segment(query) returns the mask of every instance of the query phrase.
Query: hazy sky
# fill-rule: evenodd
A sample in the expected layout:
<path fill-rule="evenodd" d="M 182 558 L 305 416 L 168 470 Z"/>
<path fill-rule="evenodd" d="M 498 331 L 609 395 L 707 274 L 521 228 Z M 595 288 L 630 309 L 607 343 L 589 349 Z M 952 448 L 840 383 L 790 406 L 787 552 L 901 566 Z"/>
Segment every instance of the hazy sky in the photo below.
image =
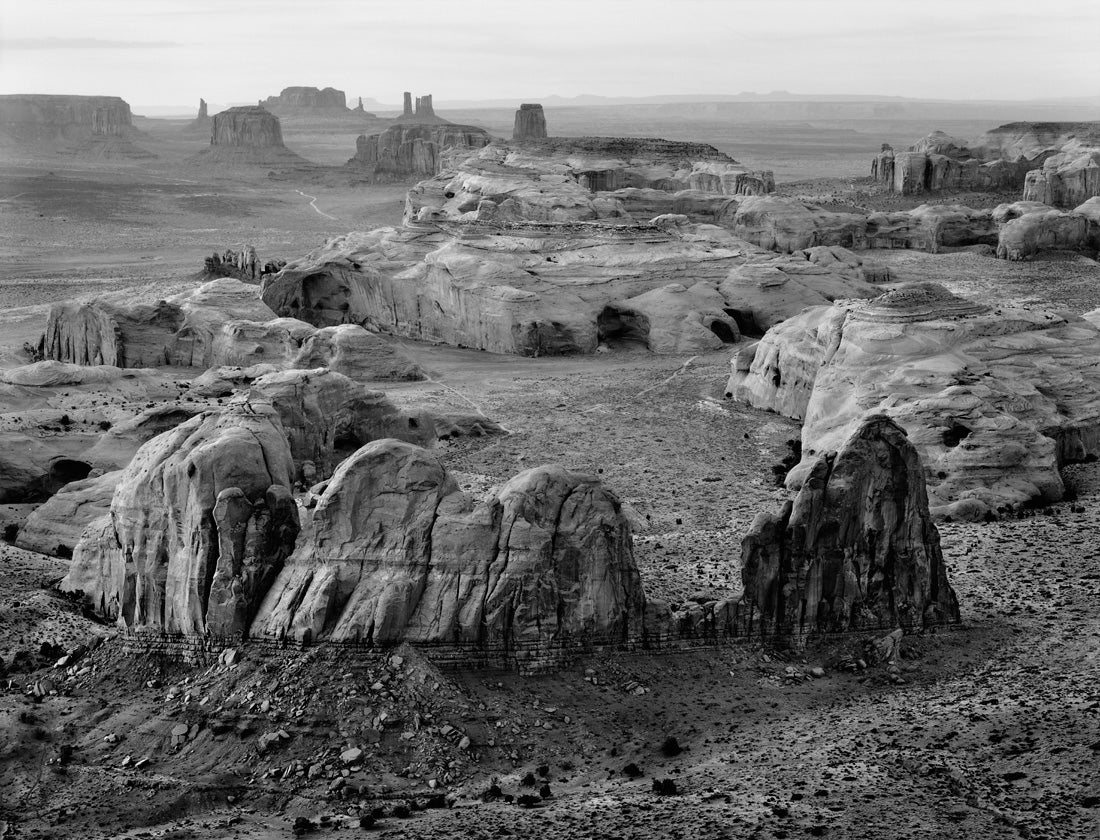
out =
<path fill-rule="evenodd" d="M 395 104 L 403 90 L 434 94 L 436 100 L 503 98 L 537 101 L 540 96 L 588 93 L 613 96 L 787 90 L 800 93 L 870 93 L 918 97 L 1016 99 L 1100 95 L 1100 0 L 923 0 L 905 3 L 889 0 L 372 0 L 0 0 L 0 93 L 118 94 L 133 104 L 194 104 L 200 96 L 217 103 L 257 100 L 290 85 L 330 86 Z"/>

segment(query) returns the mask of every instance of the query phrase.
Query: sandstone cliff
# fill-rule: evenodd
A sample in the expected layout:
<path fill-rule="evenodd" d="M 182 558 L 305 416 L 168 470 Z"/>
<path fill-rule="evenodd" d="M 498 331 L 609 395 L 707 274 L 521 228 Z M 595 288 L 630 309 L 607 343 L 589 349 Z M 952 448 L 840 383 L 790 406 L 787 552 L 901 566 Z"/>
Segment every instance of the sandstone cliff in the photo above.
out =
<path fill-rule="evenodd" d="M 1100 351 L 1100 330 L 1087 321 L 1040 310 L 995 307 L 964 300 L 931 283 L 904 287 L 873 300 L 811 308 L 770 329 L 754 349 L 735 360 L 727 392 L 735 398 L 803 421 L 802 440 L 803 461 L 788 476 L 789 487 L 801 486 L 820 452 L 838 448 L 867 414 L 884 412 L 906 429 L 923 462 L 933 506 L 938 514 L 972 518 L 1028 502 L 1058 500 L 1064 492 L 1059 466 L 1100 454 L 1100 375 L 1092 362 Z"/>
<path fill-rule="evenodd" d="M 121 367 L 196 366 L 272 364 L 281 367 L 315 367 L 328 366 L 357 380 L 420 378 L 418 368 L 379 339 L 357 326 L 334 330 L 319 330 L 301 321 L 279 317 L 260 300 L 259 287 L 229 278 L 218 278 L 188 291 L 162 298 L 155 288 L 103 294 L 89 299 L 52 304 L 40 348 L 45 358 L 85 365 L 114 365 Z"/>
<path fill-rule="evenodd" d="M 200 415 L 152 439 L 139 450 L 119 480 L 108 515 L 93 522 L 79 541 L 63 590 L 80 591 L 97 611 L 132 628 L 151 628 L 168 633 L 230 636 L 244 634 L 257 606 L 293 546 L 299 527 L 296 507 L 289 490 L 293 466 L 290 448 L 274 408 L 268 403 L 238 398 L 222 411 Z"/>
<path fill-rule="evenodd" d="M 195 162 L 205 164 L 251 165 L 281 165 L 296 166 L 306 164 L 305 160 L 285 147 L 279 118 L 260 106 L 240 106 L 231 108 L 214 115 L 211 125 L 210 147 L 191 159 Z"/>
<path fill-rule="evenodd" d="M 361 449 L 339 467 L 317 504 L 308 533 L 266 597 L 252 628 L 253 637 L 352 640 L 388 645 L 399 641 L 464 643 L 498 647 L 548 645 L 586 637 L 622 640 L 640 631 L 645 602 L 633 556 L 630 528 L 617 500 L 594 479 L 553 467 L 536 468 L 514 477 L 485 502 L 476 504 L 466 497 L 436 459 L 426 451 L 395 441 L 379 441 Z"/>
<path fill-rule="evenodd" d="M 860 629 L 915 629 L 959 619 L 959 607 L 947 577 L 938 531 L 930 516 L 923 469 L 916 449 L 909 441 L 904 430 L 883 414 L 865 418 L 838 451 L 823 453 L 814 462 L 796 498 L 778 514 L 759 513 L 742 545 L 743 610 L 748 607 L 750 627 L 761 635 L 786 637 L 798 648 L 813 634 Z"/>
<path fill-rule="evenodd" d="M 330 112 L 341 113 L 347 111 L 346 97 L 345 92 L 331 87 L 320 88 L 305 86 L 291 86 L 283 89 L 279 95 L 269 97 L 260 103 L 263 108 L 274 113 L 296 114 L 303 113 L 321 113 Z"/>
<path fill-rule="evenodd" d="M 390 127 L 380 134 L 358 137 L 356 145 L 356 154 L 347 162 L 347 167 L 370 180 L 381 182 L 420 179 L 436 175 L 439 171 L 444 151 L 454 149 L 479 149 L 493 140 L 486 130 L 473 126 L 456 125 L 448 123 L 434 124 L 406 123 L 402 122 Z"/>
<path fill-rule="evenodd" d="M 113 157 L 154 157 L 151 153 L 135 144 L 143 135 L 133 127 L 130 105 L 121 98 L 112 96 L 88 96 L 14 94 L 0 96 L 0 132 L 10 137 L 15 145 L 38 148 L 45 146 L 56 147 L 83 155 Z"/>
<path fill-rule="evenodd" d="M 536 139 L 547 137 L 547 126 L 542 104 L 523 103 L 516 112 L 513 131 L 513 140 Z"/>

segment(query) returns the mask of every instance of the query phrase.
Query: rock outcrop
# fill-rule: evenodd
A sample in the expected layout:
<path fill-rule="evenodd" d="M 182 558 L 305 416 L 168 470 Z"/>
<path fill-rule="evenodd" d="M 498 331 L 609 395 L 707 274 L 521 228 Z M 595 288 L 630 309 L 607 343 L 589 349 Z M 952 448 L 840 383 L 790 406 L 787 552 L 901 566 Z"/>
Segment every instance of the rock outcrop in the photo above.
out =
<path fill-rule="evenodd" d="M 283 89 L 279 95 L 269 97 L 258 104 L 272 113 L 291 115 L 301 114 L 332 113 L 341 114 L 347 111 L 346 97 L 345 92 L 331 87 L 320 88 L 307 86 L 291 86 Z"/>
<path fill-rule="evenodd" d="M 536 139 L 547 137 L 547 126 L 542 104 L 523 103 L 516 112 L 514 121 L 513 140 Z"/>
<path fill-rule="evenodd" d="M 89 604 L 102 614 L 129 627 L 190 635 L 244 635 L 259 603 L 293 547 L 299 528 L 297 509 L 288 487 L 294 467 L 289 445 L 271 404 L 240 398 L 220 412 L 202 414 L 144 444 L 120 477 L 108 515 L 93 521 L 77 544 L 69 574 L 62 583 L 63 590 L 82 591 Z"/>
<path fill-rule="evenodd" d="M 252 626 L 253 637 L 348 640 L 384 645 L 402 641 L 476 645 L 494 649 L 545 646 L 588 638 L 620 641 L 640 632 L 646 602 L 633 558 L 630 528 L 618 501 L 594 479 L 549 466 L 516 475 L 485 502 L 473 504 L 431 454 L 408 444 L 387 440 L 369 444 L 342 463 L 317 502 L 310 529 L 268 594 Z"/>
<path fill-rule="evenodd" d="M 903 194 L 951 191 L 1001 191 L 1022 190 L 1022 199 L 1060 207 L 1073 207 L 1100 193 L 1100 123 L 1010 123 L 992 130 L 968 145 L 937 130 L 902 152 L 896 152 L 886 144 L 872 163 L 872 175 L 889 190 Z"/>
<path fill-rule="evenodd" d="M 786 638 L 798 649 L 814 634 L 852 630 L 915 629 L 960 619 L 958 602 L 948 580 L 937 529 L 930 516 L 924 474 L 919 455 L 901 427 L 882 414 L 864 418 L 838 452 L 826 452 L 816 458 L 796 498 L 777 514 L 759 513 L 742 545 L 743 602 L 753 633 Z"/>
<path fill-rule="evenodd" d="M 151 153 L 133 143 L 143 135 L 133 127 L 131 109 L 127 102 L 116 96 L 89 96 L 13 94 L 0 96 L 0 131 L 12 139 L 16 145 L 41 148 L 43 144 L 60 147 L 67 151 L 96 156 L 153 157 Z"/>
<path fill-rule="evenodd" d="M 923 461 L 934 513 L 971 519 L 1026 503 L 1058 500 L 1064 492 L 1059 466 L 1100 454 L 1100 374 L 1093 363 L 1100 351 L 1100 330 L 1086 320 L 1039 310 L 988 306 L 955 296 L 934 283 L 911 285 L 866 302 L 846 301 L 807 310 L 770 329 L 754 348 L 735 358 L 727 393 L 737 399 L 802 421 L 802 462 L 788 474 L 788 487 L 802 486 L 818 453 L 838 448 L 869 414 L 886 413 L 906 430 Z"/>
<path fill-rule="evenodd" d="M 308 163 L 303 158 L 286 148 L 283 141 L 281 125 L 277 116 L 260 106 L 237 106 L 214 115 L 211 125 L 210 147 L 191 159 L 196 162 L 208 164 L 261 165 L 286 165 L 295 166 Z"/>
<path fill-rule="evenodd" d="M 20 548 L 56 556 L 70 556 L 85 529 L 95 520 L 108 514 L 112 497 L 122 473 L 118 470 L 67 483 L 32 512 L 17 535 L 16 544 Z"/>
<path fill-rule="evenodd" d="M 472 155 L 453 151 L 443 163 L 445 171 L 408 191 L 405 219 L 407 224 L 423 218 L 506 223 L 522 221 L 569 222 L 608 219 L 638 221 L 669 213 L 691 215 L 697 221 L 712 221 L 724 204 L 723 197 L 774 192 L 772 173 L 751 171 L 709 145 L 647 138 L 530 138 L 514 145 L 498 140 Z"/>
<path fill-rule="evenodd" d="M 401 122 L 390 127 L 380 134 L 359 136 L 356 143 L 356 154 L 347 162 L 347 167 L 360 176 L 375 182 L 401 181 L 431 177 L 438 173 L 446 150 L 469 150 L 481 148 L 492 142 L 492 137 L 485 130 L 478 127 L 441 122 L 425 124 L 413 122 Z"/>
<path fill-rule="evenodd" d="M 252 381 L 249 388 L 251 394 L 273 404 L 289 443 L 295 465 L 294 478 L 310 485 L 329 477 L 339 462 L 368 442 L 384 438 L 394 438 L 425 446 L 435 442 L 434 423 L 428 415 L 418 412 L 414 414 L 400 413 L 382 392 L 369 390 L 345 376 L 325 368 L 308 370 L 294 369 L 267 373 Z"/>
<path fill-rule="evenodd" d="M 86 300 L 66 301 L 51 306 L 40 349 L 46 358 L 83 365 L 114 365 L 120 367 L 180 367 L 247 366 L 266 362 L 281 367 L 328 367 L 361 381 L 384 379 L 419 379 L 418 367 L 357 325 L 321 331 L 302 321 L 279 317 L 261 301 L 258 287 L 230 278 L 218 278 L 186 292 L 161 298 L 156 288 L 103 294 Z"/>
<path fill-rule="evenodd" d="M 597 224 L 541 225 L 528 223 L 470 229 L 423 226 L 347 234 L 263 281 L 263 298 L 274 311 L 318 325 L 351 323 L 406 337 L 521 355 L 539 355 L 594 352 L 601 332 L 613 338 L 620 330 L 606 308 L 675 284 L 688 291 L 665 296 L 675 307 L 661 316 L 646 305 L 651 316 L 669 326 L 675 323 L 676 341 L 654 338 L 651 349 L 675 347 L 689 334 L 704 343 L 691 345 L 698 350 L 714 345 L 716 334 L 708 325 L 717 323 L 728 341 L 736 338 L 735 319 L 728 312 L 770 307 L 775 316 L 793 314 L 807 304 L 871 293 L 867 284 L 829 269 L 801 277 L 806 292 L 787 297 L 777 286 L 728 288 L 746 293 L 735 298 L 715 293 L 734 268 L 747 261 L 744 243 L 714 226 L 653 225 L 609 226 Z M 649 328 L 637 322 L 623 336 L 650 343 Z M 681 330 L 688 312 L 695 328 Z M 820 283 L 823 291 L 815 295 L 808 290 Z"/>

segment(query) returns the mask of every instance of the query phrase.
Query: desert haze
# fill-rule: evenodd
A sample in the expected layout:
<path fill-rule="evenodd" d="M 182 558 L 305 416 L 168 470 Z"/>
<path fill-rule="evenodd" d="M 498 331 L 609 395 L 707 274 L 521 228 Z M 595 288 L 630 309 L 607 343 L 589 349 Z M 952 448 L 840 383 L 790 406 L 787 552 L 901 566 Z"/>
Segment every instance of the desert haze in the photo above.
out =
<path fill-rule="evenodd" d="M 0 7 L 0 766 L 0 840 L 32 838 L 639 838 L 928 838 L 1095 840 L 1100 833 L 1100 350 L 1100 5 L 930 1 L 913 8 L 850 0 L 416 3 L 13 0 Z"/>

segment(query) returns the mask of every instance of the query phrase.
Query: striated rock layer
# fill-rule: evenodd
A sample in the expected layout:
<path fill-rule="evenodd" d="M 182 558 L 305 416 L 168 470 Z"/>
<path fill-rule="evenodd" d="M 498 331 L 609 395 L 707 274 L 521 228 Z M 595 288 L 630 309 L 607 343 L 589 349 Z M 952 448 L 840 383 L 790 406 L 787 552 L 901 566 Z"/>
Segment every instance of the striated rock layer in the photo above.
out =
<path fill-rule="evenodd" d="M 65 151 L 96 156 L 146 158 L 155 156 L 133 143 L 143 135 L 133 127 L 131 109 L 127 102 L 117 96 L 99 96 L 12 94 L 0 96 L 0 134 L 6 135 L 17 145 L 40 148 L 43 144 L 60 147 Z"/>
<path fill-rule="evenodd" d="M 547 128 L 545 115 L 541 104 L 525 103 L 516 111 L 513 132 L 513 140 L 536 139 L 547 137 Z"/>
<path fill-rule="evenodd" d="M 289 489 L 294 468 L 291 451 L 275 409 L 268 403 L 238 398 L 223 411 L 201 414 L 143 444 L 119 479 L 108 515 L 91 523 L 76 547 L 70 572 L 61 585 L 67 591 L 81 591 L 95 609 L 129 627 L 152 627 L 167 633 L 233 635 L 244 633 L 262 598 L 292 548 L 299 528 L 297 510 Z"/>
<path fill-rule="evenodd" d="M 483 129 L 473 126 L 451 124 L 443 122 L 424 124 L 412 122 L 403 122 L 392 126 L 380 134 L 359 136 L 356 143 L 356 154 L 347 162 L 347 167 L 370 180 L 378 182 L 403 181 L 434 176 L 439 172 L 444 152 L 450 150 L 468 150 L 480 148 L 492 142 L 492 137 Z"/>
<path fill-rule="evenodd" d="M 738 338 L 738 315 L 759 313 L 769 318 L 792 315 L 803 307 L 843 297 L 870 296 L 876 291 L 833 258 L 836 267 L 807 265 L 804 256 L 786 262 L 804 264 L 798 281 L 787 286 L 787 275 L 779 270 L 773 283 L 725 283 L 749 258 L 746 245 L 715 226 L 639 224 L 613 227 L 599 224 L 547 225 L 525 223 L 502 226 L 429 224 L 345 235 L 263 281 L 262 298 L 275 312 L 318 325 L 351 323 L 411 338 L 522 355 L 539 355 L 594 352 L 600 341 L 629 337 L 661 353 L 715 349 Z M 663 288 L 662 301 L 635 298 Z M 644 312 L 645 322 L 632 316 Z"/>
<path fill-rule="evenodd" d="M 515 647 L 587 637 L 623 640 L 641 630 L 645 601 L 633 556 L 630 528 L 618 501 L 594 479 L 549 466 L 523 472 L 502 486 L 488 501 L 474 505 L 432 455 L 422 449 L 395 441 L 379 441 L 364 447 L 340 466 L 316 505 L 311 530 L 266 597 L 252 628 L 252 635 L 312 639 L 357 640 L 383 644 L 401 641 L 474 643 L 491 647 Z"/>
<path fill-rule="evenodd" d="M 1054 501 L 1064 494 L 1059 466 L 1100 454 L 1100 376 L 1093 361 L 1100 352 L 1100 330 L 1086 320 L 1039 310 L 988 306 L 961 299 L 933 283 L 907 286 L 869 302 L 845 302 L 809 309 L 770 329 L 757 345 L 735 358 L 727 393 L 737 399 L 802 421 L 803 461 L 788 475 L 788 487 L 800 487 L 810 472 L 816 453 L 838 448 L 869 414 L 885 413 L 906 429 L 924 464 L 932 503 L 937 514 L 971 518 L 1033 501 Z"/>
<path fill-rule="evenodd" d="M 749 621 L 762 635 L 787 637 L 799 648 L 809 635 L 859 629 L 911 629 L 959 619 L 959 605 L 947 578 L 938 532 L 930 516 L 923 469 L 917 451 L 902 428 L 884 415 L 866 416 L 838 452 L 826 452 L 816 458 L 796 498 L 777 514 L 759 513 L 742 545 L 743 608 L 749 609 Z"/>

